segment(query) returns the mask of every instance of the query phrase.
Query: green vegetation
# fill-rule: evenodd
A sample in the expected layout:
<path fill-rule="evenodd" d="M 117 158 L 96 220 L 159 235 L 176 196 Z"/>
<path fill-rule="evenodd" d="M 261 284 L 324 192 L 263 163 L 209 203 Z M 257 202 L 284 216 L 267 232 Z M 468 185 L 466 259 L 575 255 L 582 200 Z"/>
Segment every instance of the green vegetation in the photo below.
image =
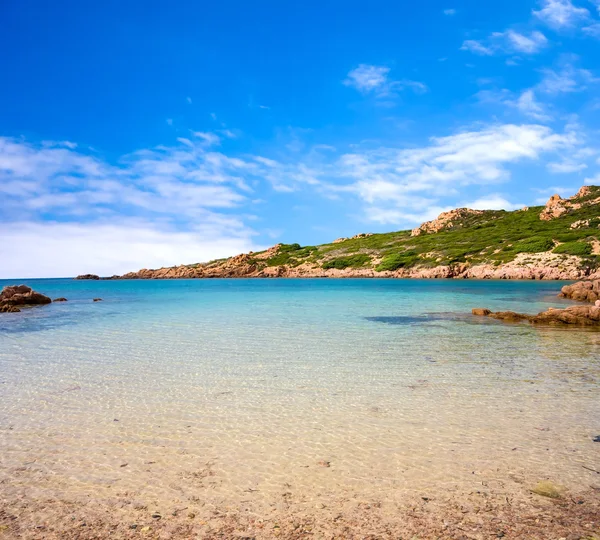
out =
<path fill-rule="evenodd" d="M 380 264 L 376 267 L 376 271 L 380 272 L 383 271 L 393 271 L 402 268 L 407 268 L 415 265 L 419 261 L 419 257 L 415 251 L 405 251 L 407 252 L 387 255 L 383 258 Z"/>
<path fill-rule="evenodd" d="M 544 221 L 539 218 L 542 206 L 512 212 L 500 211 L 486 211 L 480 214 L 469 215 L 455 224 L 452 229 L 412 237 L 409 231 L 401 231 L 348 240 L 342 243 L 321 245 L 310 259 L 315 262 L 343 259 L 359 253 L 382 259 L 375 269 L 379 271 L 391 271 L 416 265 L 428 267 L 466 262 L 473 264 L 485 263 L 499 265 L 514 260 L 519 253 L 537 253 L 554 250 L 557 243 L 566 244 L 586 242 L 589 247 L 589 237 L 600 237 L 596 222 L 600 223 L 600 209 L 597 204 L 571 211 L 556 219 Z M 596 258 L 589 256 L 588 248 L 577 245 L 577 254 L 588 259 L 589 264 L 597 264 Z M 590 227 L 571 229 L 571 224 L 579 220 L 590 220 Z M 566 248 L 559 247 L 557 253 Z M 599 189 L 596 196 L 600 195 Z"/>
<path fill-rule="evenodd" d="M 283 244 L 279 249 L 278 253 L 266 261 L 266 266 L 280 266 L 284 265 L 291 266 L 297 266 L 305 262 L 308 257 L 318 249 L 316 247 L 312 246 L 301 247 L 297 242 L 293 244 Z"/>
<path fill-rule="evenodd" d="M 367 236 L 318 246 L 301 246 L 297 244 L 284 244 L 269 258 L 264 258 L 265 252 L 250 254 L 250 262 L 259 269 L 269 266 L 281 266 L 294 267 L 304 264 L 325 269 L 372 268 L 379 272 L 390 271 L 417 266 L 430 267 L 460 263 L 500 265 L 513 260 L 520 254 L 550 252 L 580 256 L 583 264 L 592 268 L 600 267 L 600 257 L 591 255 L 593 239 L 600 239 L 600 205 L 592 204 L 576 209 L 571 209 L 558 218 L 547 221 L 541 220 L 539 216 L 544 207 L 540 206 L 511 212 L 491 210 L 465 216 L 455 220 L 450 228 L 431 234 L 423 234 L 413 237 L 409 230 Z M 592 200 L 600 196 L 600 188 L 592 187 L 593 193 L 577 201 Z M 577 221 L 575 228 L 570 227 Z"/>
<path fill-rule="evenodd" d="M 543 252 L 551 250 L 554 246 L 554 241 L 550 238 L 536 238 L 532 239 L 518 242 L 512 247 L 504 248 L 508 251 L 512 251 L 515 253 L 534 253 Z"/>
<path fill-rule="evenodd" d="M 581 257 L 587 257 L 591 255 L 592 251 L 592 247 L 590 243 L 581 241 L 574 241 L 570 242 L 567 242 L 556 247 L 553 251 L 555 253 L 571 255 L 575 255 Z"/>
<path fill-rule="evenodd" d="M 331 269 L 333 268 L 341 270 L 347 268 L 358 268 L 363 267 L 371 262 L 371 257 L 366 254 L 357 254 L 350 256 L 346 257 L 342 257 L 325 261 L 322 265 L 322 269 Z"/>

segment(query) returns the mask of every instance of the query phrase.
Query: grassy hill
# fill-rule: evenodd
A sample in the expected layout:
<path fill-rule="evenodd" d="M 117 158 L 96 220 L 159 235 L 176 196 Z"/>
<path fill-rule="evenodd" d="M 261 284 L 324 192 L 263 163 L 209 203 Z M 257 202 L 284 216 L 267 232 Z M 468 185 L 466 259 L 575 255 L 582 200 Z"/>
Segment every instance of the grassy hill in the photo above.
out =
<path fill-rule="evenodd" d="M 331 243 L 317 246 L 302 246 L 298 244 L 279 244 L 261 252 L 252 252 L 214 261 L 153 270 L 145 269 L 112 278 L 117 279 L 155 279 L 245 277 L 377 277 L 442 277 L 524 279 L 580 279 L 594 274 L 600 276 L 600 186 L 584 186 L 572 198 L 564 199 L 555 194 L 546 205 L 508 211 L 459 209 L 441 214 L 438 218 L 415 229 L 381 234 L 361 234 L 351 238 L 340 238 Z"/>
<path fill-rule="evenodd" d="M 301 246 L 297 244 L 284 244 L 271 256 L 264 258 L 267 252 L 252 253 L 248 262 L 258 267 L 279 266 L 296 267 L 303 264 L 318 266 L 324 269 L 372 268 L 378 271 L 392 271 L 402 268 L 447 266 L 455 263 L 488 264 L 499 265 L 512 261 L 520 253 L 552 252 L 558 254 L 580 256 L 584 262 L 592 267 L 600 266 L 600 254 L 594 253 L 600 234 L 600 193 L 600 187 L 589 186 L 589 195 L 564 200 L 573 202 L 577 208 L 570 208 L 562 216 L 545 221 L 539 218 L 545 206 L 538 206 L 515 211 L 487 211 L 462 217 L 452 222 L 450 226 L 438 232 L 411 236 L 410 230 L 370 235 L 317 246 Z"/>

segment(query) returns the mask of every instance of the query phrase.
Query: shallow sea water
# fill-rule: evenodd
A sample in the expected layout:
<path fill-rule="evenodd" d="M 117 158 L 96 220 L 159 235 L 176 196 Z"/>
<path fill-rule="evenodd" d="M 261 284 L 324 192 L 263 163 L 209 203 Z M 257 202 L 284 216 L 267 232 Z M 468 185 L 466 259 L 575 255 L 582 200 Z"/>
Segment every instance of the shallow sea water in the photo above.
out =
<path fill-rule="evenodd" d="M 216 507 L 250 502 L 272 506 L 284 494 L 301 493 L 304 501 L 314 505 L 338 496 L 391 501 L 405 496 L 489 490 L 519 493 L 546 478 L 574 492 L 586 489 L 597 478 L 585 466 L 600 470 L 600 445 L 592 440 L 600 434 L 600 332 L 512 325 L 470 316 L 471 307 L 535 312 L 569 303 L 556 298 L 560 282 L 385 280 L 238 280 L 116 281 L 24 280 L 32 287 L 53 297 L 66 296 L 70 301 L 0 316 L 0 489 L 4 498 L 19 497 L 76 499 L 127 497 L 164 506 L 198 502 Z"/>

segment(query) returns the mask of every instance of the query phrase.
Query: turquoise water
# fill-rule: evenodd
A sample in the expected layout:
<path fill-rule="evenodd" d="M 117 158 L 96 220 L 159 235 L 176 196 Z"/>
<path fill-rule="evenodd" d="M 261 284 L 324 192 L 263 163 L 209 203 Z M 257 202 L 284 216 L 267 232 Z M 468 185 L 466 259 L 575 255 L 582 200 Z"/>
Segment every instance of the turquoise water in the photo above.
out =
<path fill-rule="evenodd" d="M 429 489 L 471 490 L 475 484 L 513 492 L 546 477 L 576 491 L 589 485 L 591 473 L 581 466 L 600 464 L 600 445 L 592 440 L 600 431 L 600 333 L 505 324 L 469 315 L 472 307 L 533 312 L 569 304 L 555 296 L 562 284 L 551 282 L 395 280 L 249 280 L 231 280 L 113 281 L 23 280 L 27 284 L 53 298 L 64 295 L 70 301 L 0 316 L 0 480 L 6 480 L 8 495 L 65 498 L 114 496 L 114 486 L 139 498 L 190 504 L 200 495 L 215 505 L 254 497 L 256 505 L 266 504 L 287 485 L 297 487 L 312 502 L 335 496 L 393 497 Z"/>

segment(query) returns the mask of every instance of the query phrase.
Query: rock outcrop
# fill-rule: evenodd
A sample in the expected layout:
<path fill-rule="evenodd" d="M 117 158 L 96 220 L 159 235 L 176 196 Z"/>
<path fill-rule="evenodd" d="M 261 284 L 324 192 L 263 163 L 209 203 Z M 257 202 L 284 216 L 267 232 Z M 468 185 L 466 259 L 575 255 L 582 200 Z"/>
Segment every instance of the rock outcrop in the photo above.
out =
<path fill-rule="evenodd" d="M 575 195 L 564 200 L 560 195 L 556 194 L 550 197 L 545 207 L 540 214 L 540 219 L 546 221 L 558 218 L 574 210 L 577 210 L 583 207 L 600 204 L 600 190 L 594 186 L 583 186 Z M 578 226 L 581 226 L 581 219 L 578 223 Z"/>
<path fill-rule="evenodd" d="M 472 310 L 472 314 L 478 316 L 483 316 L 507 322 L 516 322 L 527 321 L 532 324 L 543 325 L 562 325 L 583 326 L 588 327 L 593 326 L 600 327 L 600 306 L 574 306 L 563 309 L 559 309 L 551 308 L 546 311 L 533 315 L 522 314 L 511 311 L 497 312 L 493 312 L 484 308 L 476 308 Z"/>
<path fill-rule="evenodd" d="M 18 285 L 14 286 L 6 286 L 0 293 L 0 312 L 19 312 L 21 307 L 41 305 L 48 304 L 52 302 L 51 298 L 35 291 L 25 285 Z"/>
<path fill-rule="evenodd" d="M 79 275 L 73 279 L 80 280 L 100 280 L 100 278 L 98 275 L 92 274 L 82 274 L 84 275 Z"/>
<path fill-rule="evenodd" d="M 426 222 L 411 231 L 411 236 L 418 236 L 422 234 L 426 234 L 435 233 L 440 231 L 454 228 L 459 221 L 467 217 L 484 214 L 484 211 L 465 208 L 456 209 L 441 213 L 436 220 Z"/>
<path fill-rule="evenodd" d="M 562 287 L 559 297 L 570 299 L 577 301 L 594 303 L 600 300 L 600 280 L 590 280 L 588 281 L 582 281 Z"/>

